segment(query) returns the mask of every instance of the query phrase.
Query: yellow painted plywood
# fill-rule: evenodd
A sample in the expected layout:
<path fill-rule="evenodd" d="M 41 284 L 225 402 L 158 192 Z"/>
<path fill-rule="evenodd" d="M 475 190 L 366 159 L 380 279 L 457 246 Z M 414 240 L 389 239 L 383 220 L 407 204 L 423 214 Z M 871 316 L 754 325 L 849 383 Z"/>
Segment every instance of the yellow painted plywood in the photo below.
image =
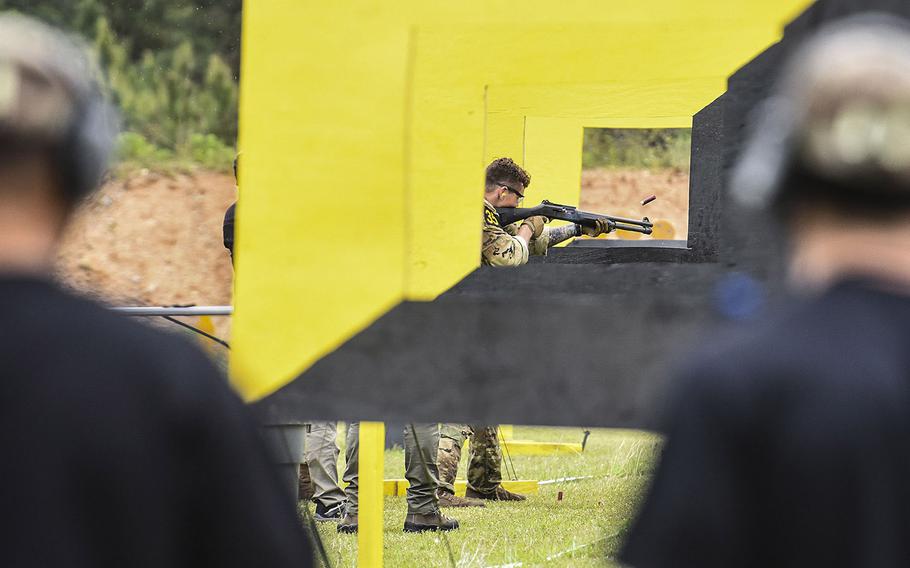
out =
<path fill-rule="evenodd" d="M 582 448 L 580 443 L 569 443 L 539 442 L 524 440 L 508 440 L 504 443 L 503 454 L 507 453 L 512 456 L 525 455 L 534 455 L 577 454 L 582 452 Z"/>

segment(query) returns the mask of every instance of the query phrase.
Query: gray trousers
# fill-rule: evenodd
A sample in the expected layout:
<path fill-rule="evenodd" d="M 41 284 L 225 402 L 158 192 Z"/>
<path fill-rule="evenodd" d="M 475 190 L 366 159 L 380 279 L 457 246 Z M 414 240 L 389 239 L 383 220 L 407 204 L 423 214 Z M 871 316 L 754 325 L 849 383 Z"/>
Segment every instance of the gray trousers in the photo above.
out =
<path fill-rule="evenodd" d="M 345 501 L 345 494 L 338 482 L 337 462 L 340 451 L 336 443 L 337 431 L 337 422 L 313 422 L 307 425 L 301 462 L 308 465 L 311 479 L 315 490 L 313 501 L 320 503 L 327 509 Z"/>
<path fill-rule="evenodd" d="M 433 513 L 438 511 L 438 499 L 436 493 L 438 486 L 438 472 L 436 462 L 439 440 L 439 424 L 415 424 L 413 433 L 409 425 L 404 430 L 405 456 L 405 476 L 409 483 L 407 493 L 408 513 Z M 346 439 L 346 465 L 342 480 L 349 484 L 345 487 L 347 514 L 358 514 L 358 469 L 359 423 L 349 423 Z M 418 452 L 418 444 L 423 453 L 423 461 Z"/>

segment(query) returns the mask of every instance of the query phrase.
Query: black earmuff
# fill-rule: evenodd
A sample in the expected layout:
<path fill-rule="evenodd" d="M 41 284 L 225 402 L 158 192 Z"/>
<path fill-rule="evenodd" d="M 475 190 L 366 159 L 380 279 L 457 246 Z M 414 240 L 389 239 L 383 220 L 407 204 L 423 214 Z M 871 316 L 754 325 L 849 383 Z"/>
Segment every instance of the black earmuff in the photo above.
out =
<path fill-rule="evenodd" d="M 60 174 L 65 198 L 72 203 L 78 202 L 97 189 L 109 164 L 113 152 L 118 130 L 118 118 L 114 109 L 97 90 L 92 90 L 90 94 L 77 104 L 71 123 L 68 127 L 62 140 L 55 148 L 55 161 Z"/>

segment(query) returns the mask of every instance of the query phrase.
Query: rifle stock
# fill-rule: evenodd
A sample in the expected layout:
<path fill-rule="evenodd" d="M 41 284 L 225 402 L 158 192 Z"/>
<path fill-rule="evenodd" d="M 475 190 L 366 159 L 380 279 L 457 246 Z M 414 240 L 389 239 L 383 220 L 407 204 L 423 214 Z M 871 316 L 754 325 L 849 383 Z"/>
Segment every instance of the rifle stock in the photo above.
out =
<path fill-rule="evenodd" d="M 557 219 L 570 222 L 589 227 L 595 226 L 598 219 L 609 220 L 614 224 L 616 229 L 641 233 L 651 235 L 653 226 L 647 217 L 640 220 L 579 211 L 575 206 L 557 204 L 544 200 L 540 205 L 528 208 L 496 208 L 500 221 L 503 226 L 534 216 L 542 216 L 552 219 Z"/>

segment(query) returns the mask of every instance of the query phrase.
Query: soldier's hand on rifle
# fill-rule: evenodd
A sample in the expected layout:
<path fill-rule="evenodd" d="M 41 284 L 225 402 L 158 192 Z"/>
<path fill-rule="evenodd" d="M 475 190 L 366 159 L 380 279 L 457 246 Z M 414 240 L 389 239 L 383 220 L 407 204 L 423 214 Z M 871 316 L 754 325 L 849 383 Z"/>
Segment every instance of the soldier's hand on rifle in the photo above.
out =
<path fill-rule="evenodd" d="M 607 219 L 596 219 L 596 226 L 581 226 L 581 230 L 582 234 L 590 237 L 594 237 L 614 231 L 616 228 L 615 222 Z"/>
<path fill-rule="evenodd" d="M 538 238 L 542 233 L 544 229 L 544 225 L 550 220 L 545 217 L 541 216 L 533 216 L 524 220 L 521 226 L 527 226 L 532 232 L 531 238 Z"/>

